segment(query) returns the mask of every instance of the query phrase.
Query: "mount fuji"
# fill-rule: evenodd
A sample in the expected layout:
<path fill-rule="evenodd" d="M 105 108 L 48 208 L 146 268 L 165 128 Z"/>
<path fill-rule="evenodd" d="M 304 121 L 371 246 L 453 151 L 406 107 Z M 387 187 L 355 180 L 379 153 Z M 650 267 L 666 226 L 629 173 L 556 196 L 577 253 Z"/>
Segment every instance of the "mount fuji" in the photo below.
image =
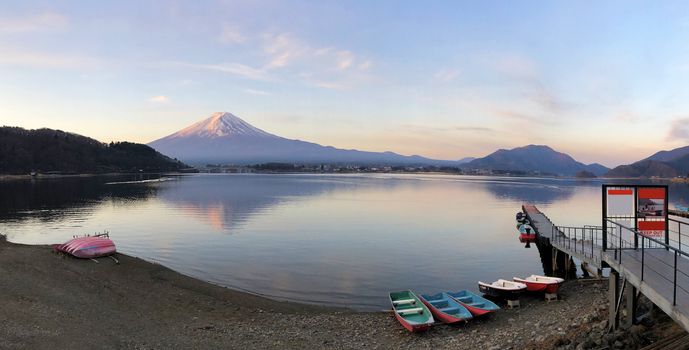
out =
<path fill-rule="evenodd" d="M 191 164 L 201 165 L 214 163 L 231 164 L 255 164 L 273 162 L 315 164 L 319 163 L 372 164 L 404 165 L 417 164 L 432 164 L 436 165 L 451 164 L 451 161 L 434 160 L 418 156 L 406 156 L 390 152 L 372 152 L 353 150 L 346 150 L 304 141 L 284 138 L 256 128 L 233 114 L 225 112 L 212 113 L 209 118 L 202 120 L 166 137 L 153 141 L 148 144 L 159 152 Z"/>

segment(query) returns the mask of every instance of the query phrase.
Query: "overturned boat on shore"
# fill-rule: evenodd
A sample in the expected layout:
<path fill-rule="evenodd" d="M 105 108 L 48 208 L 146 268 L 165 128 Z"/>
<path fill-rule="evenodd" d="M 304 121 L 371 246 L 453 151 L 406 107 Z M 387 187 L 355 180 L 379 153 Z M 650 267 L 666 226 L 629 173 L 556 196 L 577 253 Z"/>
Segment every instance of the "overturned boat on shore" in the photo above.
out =
<path fill-rule="evenodd" d="M 401 291 L 399 292 L 391 292 L 389 295 L 390 299 L 396 319 L 408 330 L 412 332 L 419 332 L 427 330 L 430 326 L 434 324 L 434 319 L 430 311 L 419 299 L 412 291 Z"/>
<path fill-rule="evenodd" d="M 78 258 L 91 259 L 101 257 L 110 256 L 116 253 L 116 247 L 113 241 L 109 238 L 108 234 L 101 234 L 93 236 L 77 237 L 63 244 L 56 244 L 52 245 L 53 251 L 70 255 Z"/>

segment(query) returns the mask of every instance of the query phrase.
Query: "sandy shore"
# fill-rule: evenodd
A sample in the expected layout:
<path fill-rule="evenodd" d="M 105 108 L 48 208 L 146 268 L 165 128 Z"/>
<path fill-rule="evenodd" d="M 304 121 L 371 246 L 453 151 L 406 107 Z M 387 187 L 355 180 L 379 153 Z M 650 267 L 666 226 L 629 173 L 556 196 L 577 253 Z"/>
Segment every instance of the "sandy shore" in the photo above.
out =
<path fill-rule="evenodd" d="M 363 348 L 544 349 L 566 344 L 565 337 L 603 326 L 606 309 L 606 281 L 573 281 L 565 284 L 561 292 L 561 301 L 547 303 L 534 296 L 522 298 L 522 309 L 502 310 L 497 314 L 459 326 L 438 325 L 425 334 L 410 334 L 401 327 L 389 312 L 364 313 L 338 309 L 275 301 L 205 283 L 179 274 L 164 267 L 120 254 L 120 266 L 108 259 L 102 259 L 100 263 L 61 257 L 51 252 L 49 247 L 19 245 L 0 241 L 0 349 L 41 349 L 70 348 L 134 349 L 299 348 L 327 348 L 358 349 Z"/>

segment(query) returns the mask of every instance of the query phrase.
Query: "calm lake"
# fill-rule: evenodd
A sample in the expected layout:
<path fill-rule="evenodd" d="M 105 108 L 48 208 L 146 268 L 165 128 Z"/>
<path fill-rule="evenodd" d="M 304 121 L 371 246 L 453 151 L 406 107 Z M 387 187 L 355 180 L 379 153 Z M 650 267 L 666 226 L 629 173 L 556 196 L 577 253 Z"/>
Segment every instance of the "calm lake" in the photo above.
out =
<path fill-rule="evenodd" d="M 476 282 L 544 272 L 535 244 L 529 249 L 519 242 L 514 217 L 523 202 L 535 203 L 556 223 L 562 225 L 600 224 L 601 180 L 590 180 L 426 175 L 195 175 L 176 177 L 164 182 L 114 184 L 110 182 L 138 180 L 135 176 L 70 178 L 0 181 L 0 231 L 12 242 L 34 244 L 59 243 L 72 237 L 107 230 L 121 252 L 159 263 L 184 274 L 217 284 L 278 299 L 349 307 L 360 310 L 380 310 L 388 307 L 387 292 L 407 288 L 420 292 L 467 289 L 477 290 Z M 688 185 L 671 185 L 671 203 L 681 203 L 687 196 Z"/>

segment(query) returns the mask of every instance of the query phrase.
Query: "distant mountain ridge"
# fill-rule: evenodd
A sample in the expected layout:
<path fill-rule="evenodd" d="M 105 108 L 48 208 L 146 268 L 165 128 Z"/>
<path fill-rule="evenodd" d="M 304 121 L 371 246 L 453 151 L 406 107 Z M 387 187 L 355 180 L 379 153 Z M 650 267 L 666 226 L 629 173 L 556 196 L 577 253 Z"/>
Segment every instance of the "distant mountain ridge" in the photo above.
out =
<path fill-rule="evenodd" d="M 142 171 L 176 171 L 188 167 L 184 164 L 163 155 L 146 145 L 127 142 L 105 144 L 93 139 L 83 136 L 58 130 L 46 129 L 27 130 L 19 127 L 0 127 L 0 174 L 27 174 L 32 171 L 45 172 L 78 173 L 93 173 Z"/>
<path fill-rule="evenodd" d="M 373 152 L 354 150 L 346 150 L 304 141 L 284 138 L 257 128 L 229 112 L 216 112 L 207 118 L 184 128 L 179 131 L 149 143 L 151 147 L 189 163 L 198 165 L 213 164 L 237 164 L 288 163 L 313 164 L 323 163 L 364 165 L 368 164 L 407 165 L 430 165 L 456 167 L 467 169 L 480 169 L 523 172 L 533 174 L 572 176 L 581 171 L 587 171 L 599 176 L 610 170 L 599 164 L 582 164 L 566 154 L 558 152 L 547 146 L 531 145 L 510 150 L 501 149 L 483 158 L 468 157 L 457 160 L 437 160 L 415 155 L 407 156 L 391 152 Z"/>
<path fill-rule="evenodd" d="M 587 171 L 599 176 L 607 172 L 609 169 L 602 165 L 595 163 L 587 165 L 577 161 L 570 156 L 564 153 L 558 152 L 548 146 L 542 145 L 529 145 L 508 150 L 501 149 L 485 157 L 476 159 L 465 164 L 466 168 L 500 170 L 508 170 L 555 175 L 573 176 L 582 171 Z"/>
<path fill-rule="evenodd" d="M 687 176 L 689 173 L 689 145 L 671 150 L 657 152 L 651 156 L 631 164 L 619 166 L 609 171 L 605 176 L 608 177 L 629 178 L 642 177 L 654 177 L 669 178 L 679 176 Z"/>
<path fill-rule="evenodd" d="M 421 164 L 448 165 L 457 163 L 450 161 L 436 160 L 414 155 L 406 156 L 391 152 L 373 152 L 341 149 L 304 141 L 284 138 L 267 132 L 253 126 L 233 114 L 226 112 L 213 113 L 210 117 L 163 138 L 150 142 L 149 145 L 162 153 L 170 155 L 189 163 L 200 165 L 220 163 L 227 164 L 254 164 L 276 162 L 317 164 L 322 163 L 383 164 Z"/>

